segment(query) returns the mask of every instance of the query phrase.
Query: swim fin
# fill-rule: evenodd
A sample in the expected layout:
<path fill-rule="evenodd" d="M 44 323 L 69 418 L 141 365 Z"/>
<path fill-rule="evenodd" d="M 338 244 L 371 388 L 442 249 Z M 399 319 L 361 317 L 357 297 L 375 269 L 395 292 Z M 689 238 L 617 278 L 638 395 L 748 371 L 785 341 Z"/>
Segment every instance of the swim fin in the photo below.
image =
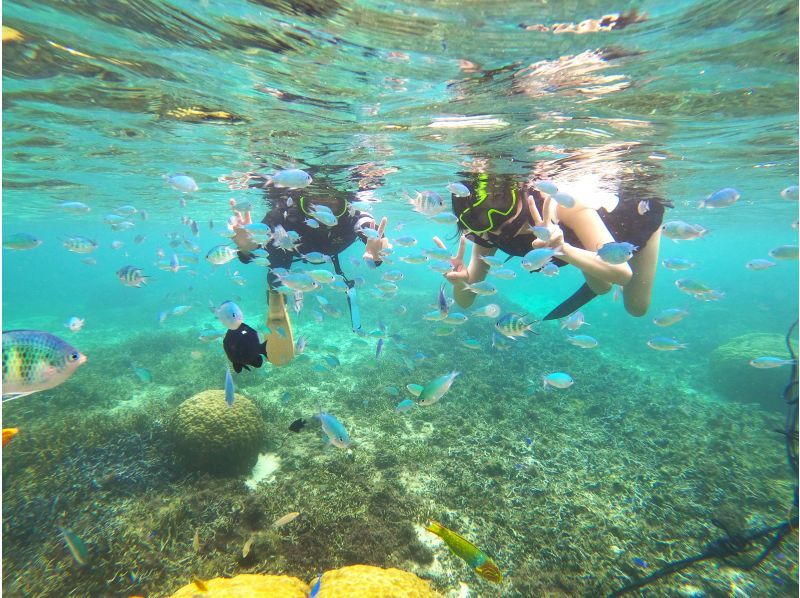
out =
<path fill-rule="evenodd" d="M 568 316 L 593 299 L 598 295 L 589 287 L 588 283 L 584 283 L 576 292 L 548 313 L 542 320 L 551 320 L 563 318 Z"/>

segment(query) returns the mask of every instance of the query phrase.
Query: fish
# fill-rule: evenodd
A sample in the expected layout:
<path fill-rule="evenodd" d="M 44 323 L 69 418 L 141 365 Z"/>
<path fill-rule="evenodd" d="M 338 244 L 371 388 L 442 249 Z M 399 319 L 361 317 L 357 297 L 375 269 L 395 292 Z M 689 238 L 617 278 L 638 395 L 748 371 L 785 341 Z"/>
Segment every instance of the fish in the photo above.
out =
<path fill-rule="evenodd" d="M 404 262 L 410 264 L 415 265 L 422 264 L 428 261 L 428 256 L 424 255 L 417 254 L 415 255 L 401 256 L 399 259 Z"/>
<path fill-rule="evenodd" d="M 509 268 L 499 268 L 497 269 L 493 269 L 489 271 L 489 274 L 499 279 L 504 280 L 511 280 L 515 279 L 517 275 L 515 271 Z"/>
<path fill-rule="evenodd" d="M 317 580 L 311 589 L 309 593 L 308 598 L 316 598 L 319 594 L 321 588 L 322 578 L 322 574 L 318 574 Z"/>
<path fill-rule="evenodd" d="M 437 378 L 431 381 L 424 386 L 414 384 L 410 384 L 406 387 L 409 392 L 420 399 L 419 404 L 425 406 L 431 405 L 439 401 L 442 397 L 450 388 L 454 380 L 461 372 L 453 371 Z"/>
<path fill-rule="evenodd" d="M 628 242 L 611 242 L 605 244 L 597 250 L 598 257 L 608 264 L 616 265 L 624 263 L 630 260 L 638 247 Z"/>
<path fill-rule="evenodd" d="M 307 338 L 301 335 L 297 339 L 295 343 L 295 354 L 299 356 L 303 354 L 305 350 L 307 343 Z"/>
<path fill-rule="evenodd" d="M 798 245 L 783 245 L 773 249 L 768 252 L 768 255 L 776 259 L 785 260 L 798 260 Z"/>
<path fill-rule="evenodd" d="M 686 348 L 688 344 L 682 343 L 673 338 L 661 337 L 654 337 L 647 341 L 647 346 L 655 350 L 664 351 L 673 351 Z"/>
<path fill-rule="evenodd" d="M 566 208 L 571 208 L 575 206 L 577 202 L 573 195 L 564 191 L 560 191 L 550 196 L 558 203 L 558 204 Z"/>
<path fill-rule="evenodd" d="M 653 323 L 658 326 L 663 327 L 670 326 L 678 322 L 687 316 L 689 312 L 681 308 L 668 308 L 663 310 L 653 319 Z"/>
<path fill-rule="evenodd" d="M 250 537 L 244 544 L 242 550 L 242 558 L 247 558 L 251 551 L 252 546 L 254 542 L 254 537 Z"/>
<path fill-rule="evenodd" d="M 376 353 L 375 355 L 376 359 L 379 358 L 381 353 L 384 342 L 384 338 L 380 338 L 378 341 L 376 348 Z"/>
<path fill-rule="evenodd" d="M 506 261 L 506 260 L 496 256 L 492 255 L 484 255 L 479 258 L 491 268 L 502 266 Z"/>
<path fill-rule="evenodd" d="M 791 359 L 786 359 L 770 356 L 765 356 L 752 359 L 749 363 L 749 365 L 758 369 L 768 369 L 780 367 L 787 365 L 791 365 L 795 363 L 795 360 Z"/>
<path fill-rule="evenodd" d="M 530 272 L 538 270 L 551 261 L 556 254 L 554 249 L 547 247 L 541 247 L 530 251 L 522 258 L 521 263 L 522 267 L 527 271 Z"/>
<path fill-rule="evenodd" d="M 70 317 L 64 325 L 72 332 L 77 332 L 81 330 L 84 324 L 85 320 L 74 316 Z"/>
<path fill-rule="evenodd" d="M 783 199 L 797 201 L 800 194 L 800 189 L 797 185 L 793 185 L 786 188 L 782 190 L 780 194 Z"/>
<path fill-rule="evenodd" d="M 313 210 L 308 214 L 317 221 L 323 225 L 328 227 L 332 227 L 336 225 L 338 221 L 337 217 L 329 211 Z M 367 229 L 362 229 L 362 232 L 365 234 Z"/>
<path fill-rule="evenodd" d="M 527 337 L 526 332 L 529 331 L 536 333 L 533 329 L 534 325 L 538 323 L 538 319 L 531 322 L 524 321 L 527 314 L 521 315 L 513 313 L 507 313 L 497 320 L 495 324 L 496 330 L 511 340 L 515 340 L 519 337 Z"/>
<path fill-rule="evenodd" d="M 690 224 L 680 220 L 666 222 L 662 227 L 662 231 L 664 236 L 671 239 L 675 242 L 683 240 L 692 240 L 704 237 L 709 231 L 698 224 Z"/>
<path fill-rule="evenodd" d="M 183 174 L 177 174 L 173 175 L 162 175 L 162 178 L 172 187 L 184 193 L 196 192 L 200 189 L 194 179 L 190 176 Z"/>
<path fill-rule="evenodd" d="M 28 233 L 20 232 L 3 236 L 2 247 L 8 249 L 21 251 L 34 249 L 42 244 L 42 240 Z"/>
<path fill-rule="evenodd" d="M 776 262 L 770 260 L 762 259 L 755 259 L 748 261 L 744 266 L 750 270 L 757 271 L 765 270 L 772 267 L 777 266 Z"/>
<path fill-rule="evenodd" d="M 237 251 L 229 245 L 222 244 L 216 246 L 209 250 L 205 257 L 207 261 L 215 265 L 224 265 L 236 258 L 237 258 Z"/>
<path fill-rule="evenodd" d="M 209 589 L 206 583 L 202 580 L 196 577 L 193 577 L 192 582 L 197 588 L 199 591 L 203 592 L 207 592 L 210 590 Z M 199 551 L 199 547 L 198 546 L 197 551 Z"/>
<path fill-rule="evenodd" d="M 543 266 L 539 272 L 544 276 L 551 277 L 559 275 L 560 271 L 559 266 L 552 262 L 549 262 Z"/>
<path fill-rule="evenodd" d="M 440 287 L 437 299 L 437 303 L 440 314 L 446 317 L 448 313 L 449 309 L 449 304 L 445 292 L 446 287 L 446 283 L 442 282 Z"/>
<path fill-rule="evenodd" d="M 542 376 L 543 388 L 546 390 L 548 386 L 560 389 L 565 389 L 571 387 L 574 383 L 573 378 L 568 374 L 561 372 L 557 372 Z"/>
<path fill-rule="evenodd" d="M 231 374 L 229 368 L 226 368 L 226 373 L 224 385 L 225 396 L 225 400 L 228 406 L 231 407 L 233 406 L 235 399 L 235 394 L 234 385 Z"/>
<path fill-rule="evenodd" d="M 719 208 L 728 207 L 734 204 L 740 197 L 739 192 L 733 188 L 724 188 L 709 195 L 705 200 L 701 201 L 698 207 L 701 208 Z"/>
<path fill-rule="evenodd" d="M 432 220 L 440 224 L 445 225 L 449 225 L 454 224 L 458 221 L 458 217 L 451 212 L 447 211 L 435 215 L 431 217 Z"/>
<path fill-rule="evenodd" d="M 301 514 L 298 512 L 290 512 L 273 522 L 273 527 L 279 528 L 291 522 Z"/>
<path fill-rule="evenodd" d="M 413 207 L 413 211 L 430 217 L 436 215 L 447 209 L 440 195 L 433 191 L 416 192 L 414 197 L 409 196 L 405 191 L 404 195 L 408 201 Z"/>
<path fill-rule="evenodd" d="M 66 212 L 77 214 L 89 212 L 91 209 L 88 205 L 82 202 L 76 201 L 64 201 L 57 206 L 61 209 Z"/>
<path fill-rule="evenodd" d="M 662 260 L 662 265 L 666 268 L 672 270 L 685 270 L 693 268 L 696 266 L 696 263 L 684 258 L 675 257 Z"/>
<path fill-rule="evenodd" d="M 60 239 L 62 245 L 67 248 L 68 251 L 75 253 L 90 253 L 96 249 L 97 249 L 97 243 L 85 237 L 68 237 L 65 239 Z"/>
<path fill-rule="evenodd" d="M 538 181 L 533 184 L 534 188 L 539 191 L 547 194 L 552 196 L 558 193 L 558 187 L 556 183 L 547 179 L 542 181 Z"/>
<path fill-rule="evenodd" d="M 501 309 L 499 305 L 491 303 L 483 307 L 471 311 L 470 316 L 480 317 L 495 318 L 500 315 Z"/>
<path fill-rule="evenodd" d="M 326 442 L 338 448 L 348 448 L 351 441 L 349 436 L 346 430 L 340 421 L 333 415 L 326 412 L 321 412 L 313 416 L 320 421 Z"/>
<path fill-rule="evenodd" d="M 70 529 L 59 526 L 58 527 L 63 539 L 73 558 L 78 565 L 82 567 L 88 565 L 90 559 L 89 555 L 88 548 L 81 538 Z"/>
<path fill-rule="evenodd" d="M 476 546 L 455 532 L 447 528 L 437 521 L 430 520 L 426 524 L 425 529 L 442 538 L 452 553 L 463 560 L 480 576 L 493 583 L 502 583 L 502 574 L 494 561 Z"/>
<path fill-rule="evenodd" d="M 232 301 L 226 299 L 220 306 L 215 308 L 211 304 L 211 309 L 214 314 L 227 329 L 234 331 L 238 329 L 243 322 L 243 313 L 240 307 Z"/>
<path fill-rule="evenodd" d="M 647 562 L 640 558 L 636 557 L 634 557 L 633 559 L 632 557 L 632 562 L 636 565 L 642 568 L 648 568 L 649 566 Z"/>
<path fill-rule="evenodd" d="M 451 182 L 447 184 L 447 188 L 451 193 L 453 195 L 460 198 L 464 197 L 468 197 L 471 195 L 471 191 L 463 184 L 459 182 Z"/>
<path fill-rule="evenodd" d="M 2 448 L 6 447 L 11 440 L 16 436 L 19 431 L 19 428 L 2 428 Z"/>
<path fill-rule="evenodd" d="M 307 172 L 299 169 L 286 169 L 277 172 L 271 177 L 271 182 L 274 187 L 281 188 L 298 189 L 306 187 L 312 183 L 313 179 Z"/>
<path fill-rule="evenodd" d="M 414 407 L 416 403 L 411 399 L 405 399 L 399 403 L 395 407 L 395 412 L 405 412 Z"/>
<path fill-rule="evenodd" d="M 468 317 L 464 314 L 459 312 L 451 312 L 445 317 L 443 321 L 445 324 L 458 326 L 462 325 L 468 321 Z"/>
<path fill-rule="evenodd" d="M 571 344 L 578 347 L 586 349 L 591 349 L 597 347 L 599 343 L 595 338 L 588 335 L 575 335 L 567 337 L 567 341 Z"/>
<path fill-rule="evenodd" d="M 493 284 L 489 282 L 484 280 L 479 282 L 464 285 L 464 289 L 481 296 L 488 296 L 493 295 L 497 293 L 497 288 Z"/>
<path fill-rule="evenodd" d="M 146 238 L 145 236 L 140 234 L 135 237 L 134 236 L 133 242 L 136 244 L 141 244 Z"/>
<path fill-rule="evenodd" d="M 477 339 L 467 338 L 469 339 L 464 339 L 459 343 L 463 346 L 470 349 L 477 350 L 481 349 L 481 344 Z"/>
<path fill-rule="evenodd" d="M 411 247 L 417 245 L 417 239 L 411 236 L 403 236 L 392 239 L 392 242 L 397 245 L 401 247 Z"/>
<path fill-rule="evenodd" d="M 565 328 L 569 330 L 574 331 L 578 330 L 582 325 L 588 325 L 585 321 L 585 317 L 582 311 L 577 311 L 561 320 L 561 328 L 564 329 Z"/>
<path fill-rule="evenodd" d="M 253 328 L 242 322 L 237 329 L 228 329 L 223 340 L 223 346 L 225 353 L 237 374 L 246 368 L 249 372 L 250 366 L 260 368 L 263 363 L 262 355 L 267 356 L 266 341 L 260 343 L 258 334 Z"/>
<path fill-rule="evenodd" d="M 288 428 L 290 432 L 299 433 L 306 425 L 306 419 L 300 418 L 295 420 L 290 424 Z"/>
<path fill-rule="evenodd" d="M 136 365 L 131 362 L 130 366 L 132 370 L 135 375 L 140 381 L 144 383 L 148 383 L 152 382 L 152 376 L 151 372 L 147 369 Z"/>
<path fill-rule="evenodd" d="M 395 269 L 396 270 L 390 270 L 382 274 L 381 278 L 386 281 L 395 282 L 402 280 L 404 278 L 404 274 L 400 271 Z"/>
<path fill-rule="evenodd" d="M 130 265 L 126 265 L 118 270 L 116 274 L 117 277 L 122 284 L 126 286 L 138 288 L 146 284 L 146 279 L 151 277 L 143 274 L 143 269 Z"/>
<path fill-rule="evenodd" d="M 63 383 L 73 375 L 79 366 L 86 362 L 86 356 L 65 341 L 54 335 L 43 331 L 23 329 L 4 331 L 2 335 L 2 393 L 3 401 L 16 399 L 37 392 L 53 388 Z"/>

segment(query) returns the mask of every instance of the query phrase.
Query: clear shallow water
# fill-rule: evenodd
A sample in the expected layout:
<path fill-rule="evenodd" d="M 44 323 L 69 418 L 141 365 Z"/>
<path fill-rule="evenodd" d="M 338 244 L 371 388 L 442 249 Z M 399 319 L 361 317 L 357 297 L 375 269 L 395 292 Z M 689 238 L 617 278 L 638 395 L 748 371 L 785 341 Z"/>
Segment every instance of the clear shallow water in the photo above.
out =
<path fill-rule="evenodd" d="M 676 244 L 664 239 L 660 256 L 691 258 L 699 265 L 687 274 L 725 292 L 721 302 L 701 303 L 679 292 L 672 283 L 683 274 L 659 268 L 649 317 L 635 320 L 607 296 L 584 308 L 591 334 L 601 340 L 602 369 L 625 372 L 635 370 L 710 401 L 722 398 L 708 378 L 708 355 L 716 346 L 753 331 L 782 334 L 797 315 L 797 261 L 782 262 L 766 272 L 748 271 L 743 264 L 782 244 L 797 244 L 797 203 L 781 199 L 780 190 L 797 182 L 797 6 L 792 3 L 702 2 L 650 2 L 638 7 L 649 19 L 617 31 L 580 34 L 533 30 L 533 25 L 578 22 L 628 8 L 608 3 L 450 2 L 424 3 L 214 2 L 51 4 L 6 2 L 3 22 L 24 37 L 3 44 L 3 235 L 28 231 L 44 243 L 28 253 L 3 250 L 3 328 L 39 328 L 67 337 L 91 359 L 68 384 L 81 389 L 81 375 L 101 386 L 104 378 L 128 376 L 127 360 L 158 370 L 164 360 L 133 339 L 172 333 L 192 377 L 191 351 L 203 351 L 203 366 L 224 368 L 219 350 L 193 341 L 204 324 L 214 322 L 206 303 L 236 296 L 250 322 L 263 318 L 264 271 L 253 266 L 212 268 L 201 256 L 219 241 L 231 198 L 251 200 L 258 215 L 264 206 L 258 193 L 229 190 L 217 177 L 263 165 L 267 172 L 286 167 L 323 168 L 341 189 L 357 190 L 354 168 L 375 172 L 375 216 L 388 216 L 390 235 L 411 234 L 421 240 L 411 254 L 436 234 L 454 243 L 454 229 L 435 225 L 411 211 L 402 196 L 403 189 L 433 189 L 444 195 L 446 184 L 475 162 L 486 161 L 489 170 L 526 177 L 592 173 L 603 179 L 628 181 L 675 202 L 665 218 L 699 223 L 712 231 L 704 240 Z M 417 372 L 386 381 L 399 387 L 456 367 L 465 369 L 465 388 L 486 368 L 506 364 L 504 352 L 466 353 L 445 342 L 417 318 L 434 299 L 440 278 L 424 266 L 393 265 L 406 274 L 394 301 L 371 300 L 368 291 L 381 275 L 350 263 L 362 250 L 354 246 L 343 257 L 345 272 L 366 278 L 362 296 L 365 327 L 384 321 L 392 332 L 413 338 L 417 349 L 433 355 Z M 374 367 L 373 348 L 353 346 L 346 315 L 317 324 L 308 312 L 315 300 L 309 295 L 295 332 L 309 334 L 313 359 L 319 360 L 327 343 L 348 347 L 347 368 L 328 375 L 344 389 Z M 496 281 L 502 306 L 542 315 L 579 285 L 579 274 L 569 267 L 555 280 L 527 274 L 515 263 L 517 281 Z M 562 366 L 554 334 L 517 347 L 520 379 L 538 379 L 545 368 L 570 369 L 581 389 L 582 355 Z M 176 274 L 155 269 L 155 252 L 175 230 L 202 246 L 200 263 Z M 15 410 L 34 426 L 46 401 L 52 401 L 49 418 L 70 407 L 58 397 L 65 387 L 4 408 L 4 419 L 10 423 Z M 258 393 L 308 376 L 308 362 L 280 372 L 262 372 L 241 382 Z M 127 232 L 113 232 L 102 220 L 107 211 L 128 203 L 150 215 Z M 725 210 L 699 210 L 698 201 L 725 185 L 738 188 L 742 199 Z M 88 266 L 58 243 L 65 235 L 85 235 L 100 243 Z M 162 173 L 190 173 L 201 187 L 180 206 L 180 194 L 164 184 Z M 113 273 L 130 263 L 155 277 L 145 289 L 124 288 Z M 665 331 L 690 345 L 683 353 L 655 353 L 646 347 L 647 338 Z M 689 308 L 691 316 L 671 329 L 659 330 L 649 321 L 661 308 Z M 496 401 L 515 409 L 526 401 L 516 386 L 499 389 Z M 159 326 L 157 313 L 179 304 L 192 304 L 192 310 Z M 180 383 L 166 375 L 175 394 L 204 389 L 201 376 Z M 88 215 L 65 215 L 57 206 L 68 199 L 90 204 Z M 488 348 L 490 321 L 449 338 L 477 336 Z M 62 325 L 72 314 L 87 319 L 84 330 L 73 336 Z M 185 214 L 201 223 L 196 240 L 180 221 Z M 114 348 L 116 370 L 96 357 Z M 237 287 L 229 277 L 237 269 L 248 281 Z M 388 343 L 384 358 L 402 363 Z M 394 315 L 400 304 L 408 306 L 408 316 Z M 325 294 L 346 311 L 344 299 Z M 463 389 L 464 400 L 481 402 Z M 312 395 L 304 408 L 317 408 Z"/>

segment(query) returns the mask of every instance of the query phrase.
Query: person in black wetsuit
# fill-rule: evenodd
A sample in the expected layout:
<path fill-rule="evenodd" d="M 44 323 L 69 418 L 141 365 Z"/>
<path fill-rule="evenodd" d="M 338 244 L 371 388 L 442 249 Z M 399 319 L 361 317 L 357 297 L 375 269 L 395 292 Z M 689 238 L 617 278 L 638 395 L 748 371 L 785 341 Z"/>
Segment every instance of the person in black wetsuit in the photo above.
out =
<path fill-rule="evenodd" d="M 452 207 L 462 234 L 457 254 L 452 261 L 454 269 L 444 275 L 454 286 L 454 298 L 463 308 L 471 305 L 476 295 L 464 286 L 484 280 L 490 268 L 480 256 L 492 255 L 499 249 L 512 256 L 523 256 L 533 248 L 550 247 L 559 251 L 558 265 L 572 264 L 580 269 L 587 281 L 577 292 L 545 316 L 545 320 L 566 317 L 599 294 L 607 293 L 616 284 L 622 286 L 625 308 L 631 315 L 642 316 L 648 311 L 657 262 L 664 209 L 671 204 L 662 198 L 635 196 L 620 188 L 618 205 L 610 212 L 603 208 L 595 209 L 578 204 L 571 208 L 564 208 L 546 194 L 534 189 L 532 183 L 519 184 L 512 176 L 477 174 L 465 183 L 471 194 L 466 197 L 452 196 Z M 596 250 L 603 245 L 614 241 L 631 243 L 637 247 L 632 260 L 613 266 L 598 258 Z M 547 242 L 536 238 L 530 226 L 547 226 L 551 232 Z M 473 252 L 468 265 L 463 264 L 466 240 L 474 241 Z M 642 199 L 647 202 L 647 211 L 640 205 Z"/>
<path fill-rule="evenodd" d="M 384 217 L 378 225 L 370 214 L 354 209 L 350 202 L 350 196 L 329 185 L 323 180 L 316 180 L 308 187 L 300 189 L 275 188 L 256 176 L 250 176 L 250 186 L 264 187 L 269 209 L 262 222 L 273 231 L 280 225 L 285 231 L 293 231 L 299 236 L 293 249 L 282 249 L 272 242 L 260 246 L 242 225 L 250 223 L 250 214 L 235 212 L 234 235 L 233 239 L 239 249 L 238 256 L 243 263 L 248 263 L 254 259 L 253 252 L 259 249 L 266 250 L 270 264 L 268 276 L 268 310 L 267 323 L 270 333 L 267 337 L 268 358 L 273 365 L 287 365 L 294 356 L 294 341 L 284 296 L 276 290 L 281 284 L 274 270 L 278 268 L 290 269 L 293 261 L 305 261 L 303 255 L 318 252 L 330 257 L 335 270 L 352 289 L 352 283 L 342 274 L 338 255 L 360 238 L 365 244 L 364 260 L 367 264 L 378 266 L 382 263 L 381 252 L 391 246 L 383 234 L 388 219 Z M 314 206 L 326 206 L 336 218 L 334 226 L 326 226 L 313 217 Z M 376 229 L 377 235 L 366 237 L 364 229 Z M 361 326 L 354 320 L 354 328 Z M 352 299 L 348 293 L 348 303 Z"/>

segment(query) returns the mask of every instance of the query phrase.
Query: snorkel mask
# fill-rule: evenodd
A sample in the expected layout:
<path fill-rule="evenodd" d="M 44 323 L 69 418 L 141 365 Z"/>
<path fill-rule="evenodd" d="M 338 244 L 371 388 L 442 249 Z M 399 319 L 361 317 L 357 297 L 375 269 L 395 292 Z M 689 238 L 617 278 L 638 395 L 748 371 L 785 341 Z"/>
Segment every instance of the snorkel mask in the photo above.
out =
<path fill-rule="evenodd" d="M 471 232 L 478 235 L 492 231 L 496 231 L 515 209 L 517 202 L 517 191 L 516 186 L 512 184 L 509 193 L 504 193 L 493 196 L 493 201 L 497 201 L 500 197 L 504 198 L 507 196 L 507 204 L 503 207 L 492 207 L 482 206 L 488 197 L 487 187 L 488 183 L 488 174 L 482 173 L 478 177 L 474 192 L 476 202 L 462 210 L 458 217 L 462 225 Z M 495 188 L 495 192 L 500 190 Z"/>
<path fill-rule="evenodd" d="M 298 204 L 302 212 L 306 215 L 310 217 L 314 216 L 312 209 L 314 204 L 324 205 L 329 207 L 327 202 L 310 200 L 306 200 L 303 195 L 299 197 Z M 335 200 L 341 202 L 341 209 L 339 213 L 334 213 L 334 215 L 337 219 L 342 217 L 348 211 L 348 202 L 345 200 Z"/>

